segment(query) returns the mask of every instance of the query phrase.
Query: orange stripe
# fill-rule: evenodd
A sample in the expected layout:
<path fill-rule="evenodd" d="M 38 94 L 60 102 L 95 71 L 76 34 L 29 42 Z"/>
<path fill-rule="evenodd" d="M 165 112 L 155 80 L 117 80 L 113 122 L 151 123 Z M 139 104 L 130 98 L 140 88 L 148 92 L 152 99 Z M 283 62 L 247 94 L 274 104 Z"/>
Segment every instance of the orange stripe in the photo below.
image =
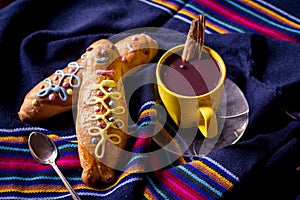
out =
<path fill-rule="evenodd" d="M 137 165 L 139 164 L 135 165 L 131 167 L 125 172 L 120 175 L 115 183 L 106 188 L 100 189 L 98 190 L 101 191 L 106 191 L 111 189 L 118 185 L 120 181 L 131 174 L 144 172 L 144 165 Z"/>
<path fill-rule="evenodd" d="M 300 28 L 300 25 L 283 17 L 276 13 L 254 2 L 250 1 L 244 1 L 243 3 L 247 4 L 247 5 L 252 7 L 256 9 L 257 10 L 259 10 L 264 13 L 271 17 L 271 18 L 276 19 L 281 22 L 285 24 L 287 24 L 291 26 L 296 28 Z"/>
<path fill-rule="evenodd" d="M 151 109 L 147 109 L 143 111 L 140 115 L 138 120 L 140 120 L 145 117 L 148 116 L 156 116 L 157 114 L 156 109 L 150 108 Z"/>
<path fill-rule="evenodd" d="M 148 188 L 145 188 L 144 195 L 145 198 L 149 200 L 156 200 L 157 198 L 156 199 L 155 194 L 154 196 Z"/>
<path fill-rule="evenodd" d="M 223 34 L 230 33 L 225 29 L 224 29 L 221 27 L 214 24 L 207 20 L 206 21 L 206 26 L 215 31 L 218 33 Z M 191 18 L 192 20 L 197 18 L 198 14 L 192 12 L 185 9 L 183 9 L 178 12 L 178 13 L 182 14 Z"/>
<path fill-rule="evenodd" d="M 177 5 L 172 2 L 170 2 L 162 0 L 151 0 L 154 2 L 164 6 L 172 9 L 176 11 L 179 10 L 179 6 Z"/>
<path fill-rule="evenodd" d="M 12 184 L 8 185 L 2 185 L 0 191 L 0 193 L 17 192 L 29 194 L 32 193 L 42 193 L 40 192 L 47 193 L 51 193 L 53 192 L 58 193 L 68 193 L 68 191 L 64 185 L 58 186 L 60 185 L 53 185 L 49 187 L 49 185 L 43 184 L 35 185 L 31 186 L 25 185 L 19 185 Z M 78 189 L 94 189 L 87 186 L 83 184 L 80 184 L 78 185 L 73 186 L 75 190 Z"/>
<path fill-rule="evenodd" d="M 18 143 L 26 143 L 28 140 L 28 136 L 0 136 L 0 142 Z M 52 134 L 51 134 L 49 135 L 48 135 L 51 139 L 55 141 L 62 140 L 64 139 L 56 135 Z M 72 142 L 76 142 L 74 139 Z"/>
<path fill-rule="evenodd" d="M 141 173 L 144 172 L 145 167 L 142 163 L 141 165 L 135 164 L 137 165 L 134 165 L 128 169 L 123 173 L 119 176 L 118 181 L 119 181 L 125 177 L 131 174 L 137 173 Z"/>
<path fill-rule="evenodd" d="M 178 6 L 177 6 L 170 2 L 166 1 L 157 0 L 153 0 L 153 2 L 155 2 L 164 6 L 172 9 L 179 12 L 177 13 L 180 14 L 190 17 L 192 19 L 196 19 L 198 14 L 191 12 L 185 9 L 184 8 L 178 11 Z M 206 21 L 206 26 L 218 33 L 224 34 L 229 33 L 227 30 L 208 21 Z"/>
<path fill-rule="evenodd" d="M 232 188 L 233 187 L 233 183 L 232 183 L 227 179 L 222 176 L 217 172 L 206 165 L 202 162 L 198 160 L 194 161 L 193 160 L 190 164 L 200 170 L 207 174 L 210 177 L 215 181 L 221 185 L 228 190 Z"/>
<path fill-rule="evenodd" d="M 4 142 L 15 143 L 26 143 L 28 139 L 28 137 L 26 136 L 16 136 L 18 137 L 12 136 L 1 136 L 0 138 L 0 142 Z"/>

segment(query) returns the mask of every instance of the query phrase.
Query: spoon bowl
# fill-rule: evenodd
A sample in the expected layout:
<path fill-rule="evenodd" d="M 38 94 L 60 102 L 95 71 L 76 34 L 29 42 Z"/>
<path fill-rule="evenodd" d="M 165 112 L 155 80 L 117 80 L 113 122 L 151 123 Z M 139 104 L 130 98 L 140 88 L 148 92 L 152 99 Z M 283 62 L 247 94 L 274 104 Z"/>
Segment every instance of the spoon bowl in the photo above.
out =
<path fill-rule="evenodd" d="M 43 164 L 49 164 L 54 163 L 58 155 L 58 152 L 56 147 L 53 141 L 47 136 L 43 134 L 35 132 L 34 132 L 30 134 L 28 141 L 29 148 L 32 155 L 37 161 Z"/>
<path fill-rule="evenodd" d="M 80 199 L 67 180 L 61 172 L 55 162 L 56 159 L 58 155 L 58 151 L 56 146 L 52 140 L 46 135 L 42 133 L 37 132 L 33 132 L 29 135 L 28 142 L 29 149 L 34 159 L 41 163 L 42 164 L 50 164 L 58 174 L 72 196 L 74 200 L 80 200 Z"/>

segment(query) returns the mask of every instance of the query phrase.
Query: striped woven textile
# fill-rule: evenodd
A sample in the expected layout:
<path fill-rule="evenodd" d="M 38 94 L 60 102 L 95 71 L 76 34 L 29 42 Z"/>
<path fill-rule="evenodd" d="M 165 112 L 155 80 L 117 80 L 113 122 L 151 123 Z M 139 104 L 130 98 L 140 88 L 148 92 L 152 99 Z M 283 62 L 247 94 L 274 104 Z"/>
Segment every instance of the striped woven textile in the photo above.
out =
<path fill-rule="evenodd" d="M 300 41 L 300 21 L 299 19 L 263 0 L 250 0 L 252 1 L 245 0 L 241 1 L 227 0 L 226 1 L 220 0 L 194 0 L 190 1 L 176 0 L 152 0 L 154 1 L 140 0 L 143 2 L 155 7 L 163 10 L 171 14 L 175 18 L 190 23 L 193 19 L 197 18 L 197 15 L 202 13 L 206 15 L 206 32 L 214 34 L 217 33 L 223 34 L 230 33 L 239 33 L 252 32 L 264 35 L 277 39 L 289 41 Z"/>
<path fill-rule="evenodd" d="M 150 101 L 144 104 L 140 110 L 139 126 L 136 140 L 131 142 L 134 155 L 121 174 L 115 184 L 102 190 L 98 190 L 90 188 L 83 184 L 81 180 L 81 169 L 77 151 L 76 135 L 59 136 L 45 129 L 33 127 L 29 128 L 11 129 L 0 129 L 0 173 L 1 186 L 0 191 L 1 199 L 62 199 L 70 196 L 67 190 L 50 165 L 42 165 L 32 158 L 27 144 L 28 136 L 32 131 L 38 131 L 47 134 L 54 141 L 58 148 L 59 156 L 57 160 L 57 164 L 72 186 L 81 197 L 86 198 L 111 198 L 111 195 L 121 193 L 125 187 L 128 193 L 134 193 L 140 186 L 144 186 L 144 199 L 217 199 L 223 196 L 223 193 L 231 189 L 239 180 L 239 178 L 210 158 L 206 157 L 199 159 L 193 160 L 189 158 L 180 157 L 165 169 L 157 170 L 153 172 L 145 173 L 145 159 L 149 159 L 143 154 L 151 149 L 151 138 L 146 136 L 151 134 L 151 122 L 156 118 L 155 103 Z M 168 150 L 164 152 L 168 155 Z M 131 192 L 128 188 L 132 188 Z"/>
<path fill-rule="evenodd" d="M 36 127 L 0 128 L 0 199 L 7 200 L 19 199 L 23 200 L 40 199 L 71 199 L 70 195 L 60 179 L 50 165 L 42 165 L 35 161 L 30 154 L 27 142 L 30 132 L 37 131 L 47 134 L 53 139 L 59 150 L 59 156 L 57 164 L 72 186 L 82 199 L 212 199 L 220 199 L 239 182 L 240 178 L 224 166 L 208 156 L 195 159 L 188 157 L 180 157 L 170 165 L 156 171 L 144 173 L 147 167 L 145 164 L 149 158 L 145 157 L 143 153 L 148 152 L 157 147 L 148 136 L 152 134 L 152 122 L 157 116 L 154 108 L 156 104 L 154 99 L 145 103 L 140 107 L 137 132 L 138 138 L 129 142 L 127 148 L 136 154 L 119 174 L 117 182 L 108 188 L 100 189 L 95 189 L 85 186 L 81 180 L 81 169 L 77 149 L 76 133 L 72 133 L 62 136 L 43 128 Z M 300 20 L 286 12 L 265 1 L 259 0 L 246 1 L 198 0 L 193 1 L 175 0 L 139 0 L 144 4 L 163 11 L 170 14 L 170 18 L 175 18 L 188 24 L 200 13 L 207 14 L 206 33 L 211 34 L 241 33 L 252 32 L 262 34 L 276 39 L 295 42 L 300 40 Z M 171 156 L 166 152 L 165 157 Z"/>

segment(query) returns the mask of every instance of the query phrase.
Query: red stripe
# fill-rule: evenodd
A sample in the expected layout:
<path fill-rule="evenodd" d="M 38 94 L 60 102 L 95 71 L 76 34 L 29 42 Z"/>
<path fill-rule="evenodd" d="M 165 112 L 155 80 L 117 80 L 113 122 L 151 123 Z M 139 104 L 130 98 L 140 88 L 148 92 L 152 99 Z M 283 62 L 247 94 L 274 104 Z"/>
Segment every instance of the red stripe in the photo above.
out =
<path fill-rule="evenodd" d="M 224 17 L 225 17 L 239 24 L 242 24 L 255 30 L 265 35 L 272 37 L 276 39 L 292 41 L 296 42 L 297 40 L 294 38 L 281 32 L 277 31 L 273 29 L 270 29 L 260 24 L 256 24 L 255 22 L 250 20 L 243 16 L 233 12 L 226 7 L 223 6 L 212 0 L 194 0 L 197 2 L 201 5 L 206 7 L 218 13 Z"/>
<path fill-rule="evenodd" d="M 159 171 L 161 172 L 155 174 L 158 178 L 161 184 L 168 188 L 171 191 L 180 199 L 186 199 L 191 200 L 195 199 L 200 200 L 206 200 L 207 198 L 200 193 L 197 192 L 191 187 L 173 174 L 170 171 L 167 170 L 163 171 Z"/>

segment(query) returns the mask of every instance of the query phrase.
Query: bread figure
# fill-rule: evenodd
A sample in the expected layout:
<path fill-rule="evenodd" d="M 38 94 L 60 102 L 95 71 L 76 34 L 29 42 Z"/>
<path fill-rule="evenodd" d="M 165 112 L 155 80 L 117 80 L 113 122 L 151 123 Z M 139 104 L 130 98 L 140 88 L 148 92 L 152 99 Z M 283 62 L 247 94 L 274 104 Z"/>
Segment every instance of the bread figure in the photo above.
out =
<path fill-rule="evenodd" d="M 91 50 L 98 45 L 98 40 L 90 45 L 78 60 L 71 62 L 63 69 L 59 69 L 45 79 L 40 82 L 33 88 L 26 95 L 18 113 L 20 120 L 24 122 L 32 122 L 46 119 L 61 113 L 71 110 L 73 105 L 77 105 L 77 99 L 78 91 L 81 85 L 83 68 L 85 60 Z M 125 64 L 125 72 L 132 68 L 149 62 L 154 58 L 158 51 L 158 45 L 156 41 L 148 35 L 144 34 L 133 34 L 121 40 L 114 45 L 119 52 L 121 57 L 121 61 Z"/>
<path fill-rule="evenodd" d="M 128 110 L 126 104 L 124 87 L 122 83 L 122 77 L 126 71 L 126 65 L 123 61 L 116 47 L 109 40 L 103 39 L 96 42 L 85 59 L 83 73 L 82 84 L 79 91 L 77 107 L 76 128 L 76 133 L 78 141 L 80 162 L 83 169 L 82 175 L 82 179 L 84 183 L 90 186 L 95 187 L 101 183 L 112 183 L 115 179 L 115 174 L 114 167 L 120 158 L 121 151 L 125 146 L 127 138 Z"/>

